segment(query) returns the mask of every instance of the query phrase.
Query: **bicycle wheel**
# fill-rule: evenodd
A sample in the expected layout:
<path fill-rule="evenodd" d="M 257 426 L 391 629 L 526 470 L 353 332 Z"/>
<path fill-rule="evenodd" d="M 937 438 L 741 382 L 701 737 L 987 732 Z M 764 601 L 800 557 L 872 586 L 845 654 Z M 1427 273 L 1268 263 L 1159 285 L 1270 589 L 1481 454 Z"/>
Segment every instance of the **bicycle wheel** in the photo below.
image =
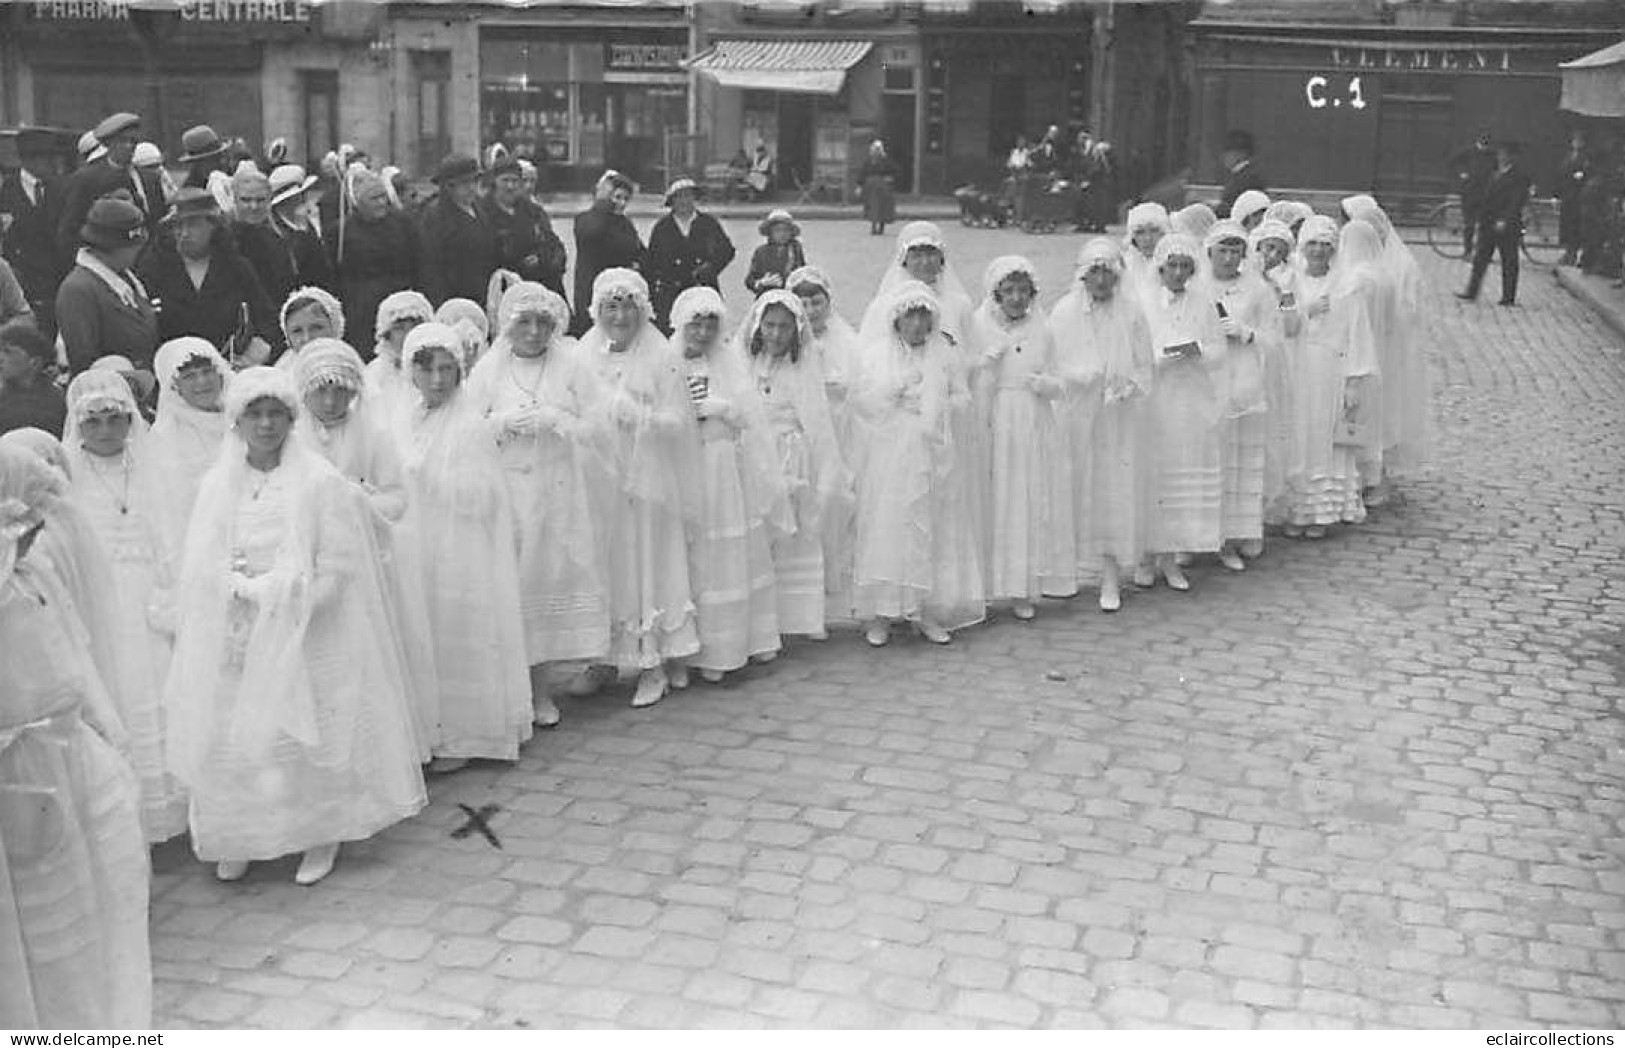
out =
<path fill-rule="evenodd" d="M 1427 242 L 1438 255 L 1451 259 L 1461 259 L 1466 257 L 1465 237 L 1465 220 L 1459 202 L 1448 200 L 1437 205 L 1428 213 Z"/>
<path fill-rule="evenodd" d="M 1548 267 L 1557 265 L 1565 254 L 1560 239 L 1560 226 L 1558 209 L 1554 201 L 1546 200 L 1531 201 L 1526 209 L 1522 245 L 1523 254 L 1534 265 Z"/>

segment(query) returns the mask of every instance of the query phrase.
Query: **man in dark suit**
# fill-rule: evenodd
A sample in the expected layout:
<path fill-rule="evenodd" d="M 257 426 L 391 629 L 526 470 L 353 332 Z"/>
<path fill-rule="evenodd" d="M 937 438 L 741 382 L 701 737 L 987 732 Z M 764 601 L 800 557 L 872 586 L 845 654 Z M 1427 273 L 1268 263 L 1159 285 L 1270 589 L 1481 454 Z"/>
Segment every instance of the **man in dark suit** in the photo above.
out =
<path fill-rule="evenodd" d="M 3 238 L 3 255 L 13 268 L 42 332 L 49 338 L 54 338 L 54 301 L 58 285 L 67 272 L 69 259 L 62 254 L 56 240 L 56 231 L 63 200 L 63 184 L 57 168 L 58 148 L 49 132 L 23 128 L 16 137 L 21 167 L 0 184 L 0 226 L 6 226 Z"/>
<path fill-rule="evenodd" d="M 1479 216 L 1477 239 L 1468 286 L 1458 297 L 1467 300 L 1476 299 L 1492 256 L 1499 252 L 1501 267 L 1501 306 L 1515 306 L 1519 274 L 1519 257 L 1523 228 L 1523 210 L 1531 195 L 1532 185 L 1530 177 L 1519 165 L 1521 150 L 1517 143 L 1506 142 L 1497 149 L 1497 167 L 1487 187 Z"/>
<path fill-rule="evenodd" d="M 1497 152 L 1488 131 L 1482 131 L 1472 144 L 1452 155 L 1448 164 L 1458 183 L 1464 224 L 1464 251 L 1469 256 L 1474 255 L 1476 233 L 1488 188 L 1497 168 Z"/>
<path fill-rule="evenodd" d="M 165 212 L 165 199 L 157 175 L 141 172 L 132 166 L 132 156 L 140 138 L 140 117 L 130 113 L 119 113 L 108 117 L 94 129 L 93 135 L 107 150 L 106 156 L 81 167 L 68 179 L 61 212 L 56 224 L 56 241 L 63 260 L 72 259 L 80 243 L 80 230 L 93 202 L 115 191 L 124 190 L 143 214 L 150 240 L 156 235 Z"/>
<path fill-rule="evenodd" d="M 1232 130 L 1226 134 L 1221 156 L 1226 172 L 1226 178 L 1220 203 L 1215 209 L 1220 216 L 1229 216 L 1236 200 L 1242 193 L 1252 190 L 1267 192 L 1268 187 L 1263 176 L 1254 163 L 1255 141 L 1251 133 L 1244 130 Z"/>

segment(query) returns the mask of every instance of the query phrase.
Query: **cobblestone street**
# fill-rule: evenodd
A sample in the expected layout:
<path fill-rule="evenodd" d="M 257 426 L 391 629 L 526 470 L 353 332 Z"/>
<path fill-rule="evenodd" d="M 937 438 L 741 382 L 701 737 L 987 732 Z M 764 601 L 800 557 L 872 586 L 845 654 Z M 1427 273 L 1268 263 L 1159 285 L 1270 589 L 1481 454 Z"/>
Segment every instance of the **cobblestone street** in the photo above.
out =
<path fill-rule="evenodd" d="M 793 641 L 780 661 L 634 711 L 625 688 L 563 705 L 564 724 L 533 739 L 516 767 L 484 763 L 430 784 L 431 808 L 370 842 L 347 846 L 332 877 L 313 889 L 293 884 L 294 857 L 222 885 L 176 841 L 157 852 L 152 918 L 158 1025 L 166 1027 L 1005 1027 L 1625 1027 L 1625 488 L 1625 349 L 1544 271 L 1527 271 L 1522 307 L 1462 303 L 1452 297 L 1465 275 L 1425 249 L 1437 429 L 1435 466 L 1367 524 L 1315 543 L 1276 539 L 1245 575 L 1199 564 L 1191 592 L 1134 591 L 1115 617 L 1095 611 L 1094 593 L 1044 606 L 1030 625 L 1003 614 L 940 649 L 909 637 L 877 652 L 848 630 L 821 644 Z M 837 277 L 837 307 L 855 323 L 891 248 L 856 222 L 809 222 L 807 254 Z M 1042 263 L 1044 308 L 1053 304 L 1083 238 L 965 230 L 951 226 L 951 250 L 972 293 L 995 254 L 1026 252 Z M 742 256 L 725 275 L 735 310 L 755 224 L 729 223 Z M 502 848 L 470 832 L 464 808 L 498 807 L 488 821 Z"/>

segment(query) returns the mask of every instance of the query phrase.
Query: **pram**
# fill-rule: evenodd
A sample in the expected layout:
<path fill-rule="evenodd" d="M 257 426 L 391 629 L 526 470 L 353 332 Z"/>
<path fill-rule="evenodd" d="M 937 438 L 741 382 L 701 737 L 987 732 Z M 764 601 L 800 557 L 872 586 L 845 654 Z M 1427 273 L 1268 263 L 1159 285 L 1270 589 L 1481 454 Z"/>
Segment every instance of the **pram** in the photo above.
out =
<path fill-rule="evenodd" d="M 1017 212 L 1020 228 L 1029 233 L 1055 232 L 1064 225 L 1074 222 L 1083 189 L 1080 185 L 1069 180 L 1057 178 L 1028 177 L 1019 184 L 1020 204 Z"/>

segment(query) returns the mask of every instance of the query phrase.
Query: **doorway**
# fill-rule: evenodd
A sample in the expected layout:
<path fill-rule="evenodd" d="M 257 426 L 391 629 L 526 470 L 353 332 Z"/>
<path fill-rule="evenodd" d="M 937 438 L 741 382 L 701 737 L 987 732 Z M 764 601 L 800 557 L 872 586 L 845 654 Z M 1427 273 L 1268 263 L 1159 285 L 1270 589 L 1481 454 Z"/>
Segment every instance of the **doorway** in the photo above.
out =
<path fill-rule="evenodd" d="M 1448 168 L 1454 125 L 1454 97 L 1448 93 L 1443 93 L 1420 77 L 1398 77 L 1384 88 L 1380 101 L 1375 180 L 1375 188 L 1384 193 L 1414 194 L 1442 198 L 1454 189 Z"/>
<path fill-rule="evenodd" d="M 777 167 L 776 187 L 783 190 L 810 183 L 813 178 L 813 152 L 815 121 L 815 101 L 812 96 L 793 94 L 780 94 L 778 111 L 778 155 L 775 159 Z"/>
<path fill-rule="evenodd" d="M 896 165 L 895 189 L 900 193 L 913 192 L 913 177 L 916 148 L 915 119 L 916 99 L 914 94 L 886 93 L 882 95 L 881 116 L 881 135 L 889 157 Z"/>

